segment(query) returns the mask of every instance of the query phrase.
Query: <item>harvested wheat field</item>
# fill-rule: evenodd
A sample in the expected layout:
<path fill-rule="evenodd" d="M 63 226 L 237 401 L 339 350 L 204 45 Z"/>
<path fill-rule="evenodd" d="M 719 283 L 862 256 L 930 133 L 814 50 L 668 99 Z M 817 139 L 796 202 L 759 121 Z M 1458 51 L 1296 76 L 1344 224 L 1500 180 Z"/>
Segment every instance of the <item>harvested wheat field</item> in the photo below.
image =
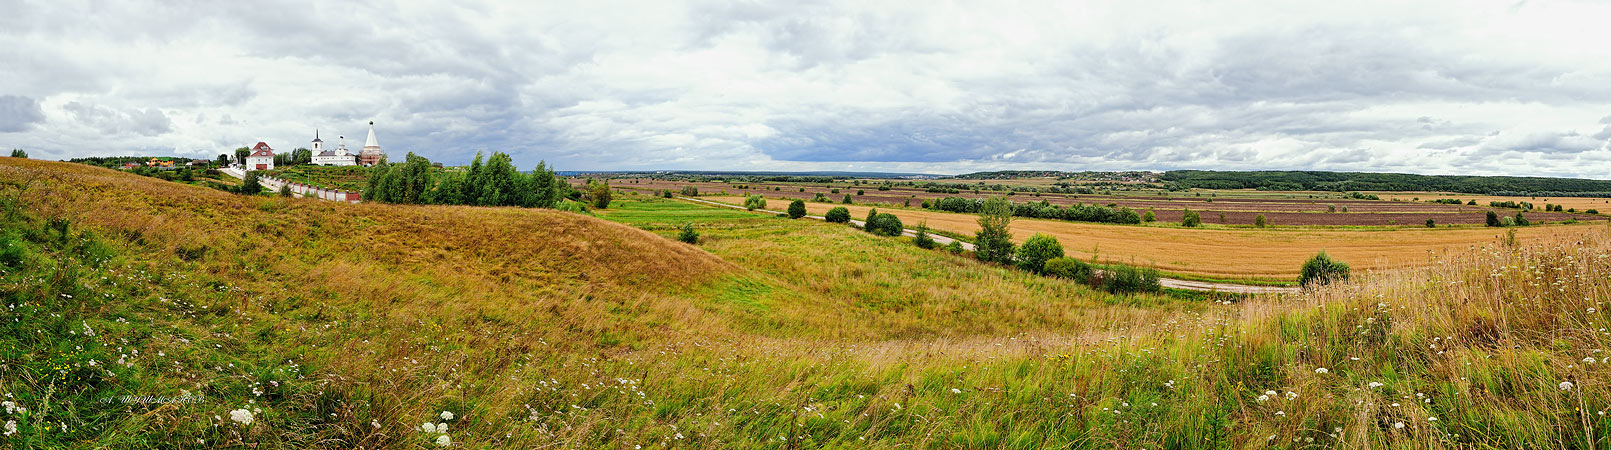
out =
<path fill-rule="evenodd" d="M 1295 278 L 1305 260 L 1321 250 L 1364 271 L 1427 265 L 1435 254 L 1502 242 L 1507 230 L 1490 228 L 1449 228 L 1313 229 L 1309 228 L 1227 229 L 1112 225 L 1018 218 L 1011 224 L 1015 240 L 1019 242 L 1038 232 L 1057 237 L 1069 255 L 1085 259 L 1145 265 L 1176 273 L 1233 279 L 1289 280 Z M 897 215 L 908 228 L 922 223 L 938 230 L 969 235 L 978 231 L 977 216 L 912 209 L 885 208 L 879 211 Z M 1515 229 L 1518 241 L 1533 244 L 1577 241 L 1606 229 L 1605 223 L 1591 224 L 1536 226 Z M 836 206 L 846 206 L 857 219 L 866 215 L 868 206 L 806 202 L 807 210 L 817 216 Z M 701 197 L 710 200 L 740 205 L 741 197 Z M 782 210 L 788 206 L 786 200 L 768 200 L 768 209 Z"/>

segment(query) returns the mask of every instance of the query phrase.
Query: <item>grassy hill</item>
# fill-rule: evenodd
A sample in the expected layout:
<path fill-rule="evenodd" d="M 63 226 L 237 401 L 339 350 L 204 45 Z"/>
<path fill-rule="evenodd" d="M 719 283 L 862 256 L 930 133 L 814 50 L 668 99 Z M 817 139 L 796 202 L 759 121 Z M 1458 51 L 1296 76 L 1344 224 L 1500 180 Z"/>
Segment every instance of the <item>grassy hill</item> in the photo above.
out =
<path fill-rule="evenodd" d="M 1603 300 L 1611 296 L 1611 256 L 1604 238 L 1527 248 L 1487 247 L 1442 255 L 1433 269 L 1375 275 L 1338 289 L 1219 305 L 1157 297 L 1112 297 L 1076 285 L 985 265 L 839 226 L 636 197 L 591 217 L 545 210 L 336 204 L 314 200 L 240 196 L 80 165 L 0 158 L 0 295 L 0 395 L 27 411 L 0 410 L 18 429 L 0 440 L 16 448 L 436 448 L 443 435 L 452 446 L 491 448 L 1011 448 L 1407 446 L 1583 447 L 1608 444 L 1607 336 Z M 695 222 L 705 237 L 698 247 L 664 239 L 680 223 Z M 420 431 L 425 422 L 448 424 L 448 431 Z"/>

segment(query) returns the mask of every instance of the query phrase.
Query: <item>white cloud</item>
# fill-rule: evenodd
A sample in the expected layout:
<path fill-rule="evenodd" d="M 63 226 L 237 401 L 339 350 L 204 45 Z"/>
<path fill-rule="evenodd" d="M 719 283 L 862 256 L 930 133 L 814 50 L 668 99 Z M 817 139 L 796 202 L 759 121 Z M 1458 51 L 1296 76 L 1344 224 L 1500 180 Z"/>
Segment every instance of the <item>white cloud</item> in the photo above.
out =
<path fill-rule="evenodd" d="M 332 4 L 326 2 L 81 4 L 70 1 L 24 1 L 0 19 L 0 58 L 18 63 L 0 66 L 0 143 L 46 158 L 154 152 L 207 156 L 261 140 L 281 148 L 306 145 L 316 127 L 326 136 L 362 136 L 373 119 L 389 152 L 413 151 L 450 163 L 464 163 L 478 150 L 507 151 L 525 168 L 543 158 L 563 169 L 885 170 L 952 173 L 1005 168 L 1112 169 L 1226 168 L 1541 174 L 1606 177 L 1606 142 L 1611 133 L 1611 29 L 1598 23 L 1611 9 L 1601 3 L 1417 2 L 1127 2 L 1118 4 L 958 2 L 537 2 Z"/>

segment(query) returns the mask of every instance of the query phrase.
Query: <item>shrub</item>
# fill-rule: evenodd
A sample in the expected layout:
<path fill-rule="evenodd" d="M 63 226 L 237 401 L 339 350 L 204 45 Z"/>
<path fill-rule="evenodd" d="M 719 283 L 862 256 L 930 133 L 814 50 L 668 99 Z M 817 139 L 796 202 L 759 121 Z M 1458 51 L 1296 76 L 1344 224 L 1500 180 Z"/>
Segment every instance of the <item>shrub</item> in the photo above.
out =
<path fill-rule="evenodd" d="M 914 244 L 920 248 L 927 249 L 932 249 L 938 247 L 937 242 L 930 237 L 926 225 L 920 225 L 916 227 L 914 240 Z"/>
<path fill-rule="evenodd" d="M 24 158 L 24 159 L 28 158 L 28 154 L 24 150 L 18 149 L 13 149 L 9 157 L 16 158 Z"/>
<path fill-rule="evenodd" d="M 797 219 L 806 215 L 806 209 L 804 201 L 796 199 L 789 204 L 787 211 L 788 217 L 792 219 Z"/>
<path fill-rule="evenodd" d="M 678 235 L 678 240 L 690 244 L 697 244 L 699 238 L 699 234 L 695 230 L 691 223 L 685 223 L 680 227 L 680 231 Z"/>
<path fill-rule="evenodd" d="M 836 194 L 840 193 L 840 189 L 834 188 L 836 189 L 831 189 L 831 193 Z"/>
<path fill-rule="evenodd" d="M 980 228 L 976 235 L 975 244 L 976 257 L 981 261 L 1008 264 L 1012 263 L 1014 245 L 1011 241 L 1011 233 L 1008 227 L 1013 217 L 1013 207 L 1011 202 L 1001 197 L 994 197 L 983 202 L 980 206 L 980 217 L 978 221 Z"/>
<path fill-rule="evenodd" d="M 665 198 L 670 199 L 668 198 L 673 198 L 674 194 L 671 190 L 667 189 L 668 190 L 662 190 L 662 197 Z"/>
<path fill-rule="evenodd" d="M 1344 281 L 1350 277 L 1350 267 L 1345 263 L 1331 259 L 1325 252 L 1323 251 L 1306 261 L 1302 267 L 1298 281 L 1302 286 L 1325 285 L 1333 282 Z"/>
<path fill-rule="evenodd" d="M 239 189 L 240 194 L 254 195 L 262 191 L 262 187 L 258 181 L 258 177 L 255 171 L 247 172 Z"/>
<path fill-rule="evenodd" d="M 747 210 L 765 209 L 767 203 L 766 199 L 760 195 L 752 195 L 745 197 L 744 206 Z"/>
<path fill-rule="evenodd" d="M 832 223 L 848 223 L 850 219 L 850 213 L 848 209 L 844 207 L 836 207 L 829 210 L 824 216 L 826 221 Z"/>
<path fill-rule="evenodd" d="M 283 184 L 277 194 L 282 197 L 292 197 L 292 192 L 289 184 Z"/>
<path fill-rule="evenodd" d="M 890 213 L 881 213 L 876 216 L 867 225 L 865 229 L 873 234 L 885 236 L 898 236 L 902 234 L 903 229 L 903 225 L 899 218 Z"/>
<path fill-rule="evenodd" d="M 865 195 L 865 191 L 863 190 L 857 190 L 857 191 L 856 195 L 860 196 Z"/>
<path fill-rule="evenodd" d="M 1161 290 L 1161 273 L 1156 269 L 1122 265 L 1115 265 L 1103 270 L 1101 287 L 1111 293 L 1122 293 L 1155 292 Z"/>
<path fill-rule="evenodd" d="M 1156 221 L 1156 215 L 1152 210 L 1148 210 L 1143 214 L 1142 221 L 1150 223 Z"/>
<path fill-rule="evenodd" d="M 1514 218 L 1510 216 L 1500 217 L 1498 226 L 1503 227 L 1509 227 L 1514 226 L 1517 224 Z"/>
<path fill-rule="evenodd" d="M 863 221 L 863 227 L 865 228 L 871 225 L 871 224 L 875 219 L 878 213 L 877 208 L 870 208 L 866 216 Z"/>
<path fill-rule="evenodd" d="M 852 204 L 852 196 L 848 194 L 845 194 L 843 198 L 841 202 L 841 203 L 846 204 Z"/>
<path fill-rule="evenodd" d="M 1061 257 L 1048 260 L 1044 263 L 1043 273 L 1052 276 L 1071 280 L 1082 283 L 1089 283 L 1091 280 L 1092 270 L 1091 266 L 1077 259 L 1065 257 Z"/>
<path fill-rule="evenodd" d="M 1487 227 L 1492 227 L 1503 226 L 1497 215 L 1494 211 L 1486 211 L 1486 218 L 1485 222 Z"/>
<path fill-rule="evenodd" d="M 612 194 L 609 185 L 603 181 L 598 181 L 589 184 L 587 195 L 589 202 L 594 208 L 601 209 L 606 209 L 612 200 Z"/>
<path fill-rule="evenodd" d="M 831 202 L 823 193 L 819 192 L 812 197 L 810 201 L 814 202 L 827 203 Z"/>
<path fill-rule="evenodd" d="M 945 250 L 954 254 L 960 254 L 965 251 L 965 250 L 961 242 L 953 240 L 953 241 L 945 246 Z"/>
<path fill-rule="evenodd" d="M 1189 208 L 1184 210 L 1182 226 L 1189 227 L 1196 227 L 1200 225 L 1202 220 L 1200 215 L 1198 212 L 1192 211 Z"/>
<path fill-rule="evenodd" d="M 1327 204 L 1328 213 L 1334 213 L 1338 210 L 1337 209 L 1336 205 L 1332 204 Z"/>
<path fill-rule="evenodd" d="M 683 186 L 681 189 L 681 195 L 689 197 L 697 197 L 699 194 L 697 187 L 693 186 Z"/>
<path fill-rule="evenodd" d="M 1523 216 L 1522 212 L 1517 212 L 1514 217 L 1514 224 L 1517 226 L 1526 226 L 1530 225 L 1530 221 Z"/>
<path fill-rule="evenodd" d="M 1262 214 L 1258 214 L 1255 218 L 1254 225 L 1261 228 L 1267 226 L 1267 221 L 1266 216 Z"/>
<path fill-rule="evenodd" d="M 1588 209 L 1584 211 L 1584 212 L 1588 214 L 1599 214 L 1599 211 L 1596 209 Z"/>
<path fill-rule="evenodd" d="M 1426 220 L 1425 225 L 1428 228 L 1435 228 L 1436 226 L 1435 220 L 1431 218 L 1430 218 Z"/>
<path fill-rule="evenodd" d="M 1064 256 L 1064 250 L 1056 238 L 1048 235 L 1037 233 L 1029 238 L 1017 251 L 1016 260 L 1019 267 L 1025 270 L 1036 273 L 1042 273 L 1046 261 Z"/>
<path fill-rule="evenodd" d="M 568 199 L 562 199 L 555 203 L 555 210 L 583 214 L 587 213 L 587 209 L 585 205 L 581 203 Z"/>

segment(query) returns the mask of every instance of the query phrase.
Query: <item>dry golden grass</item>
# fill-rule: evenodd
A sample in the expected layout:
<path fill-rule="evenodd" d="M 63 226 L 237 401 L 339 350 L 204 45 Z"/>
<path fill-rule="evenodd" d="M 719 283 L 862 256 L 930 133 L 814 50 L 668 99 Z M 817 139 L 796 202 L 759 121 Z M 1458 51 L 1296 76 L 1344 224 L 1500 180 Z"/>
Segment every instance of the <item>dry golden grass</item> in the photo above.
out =
<path fill-rule="evenodd" d="M 1294 279 L 1305 260 L 1322 250 L 1360 271 L 1425 266 L 1431 253 L 1497 242 L 1504 238 L 1507 230 L 1491 228 L 1447 228 L 1329 229 L 1291 228 L 1244 229 L 1189 229 L 1168 227 L 1124 226 L 1018 218 L 1011 224 L 1015 240 L 1019 242 L 1038 232 L 1056 236 L 1071 257 L 1150 266 L 1171 272 L 1225 278 Z M 908 228 L 924 222 L 933 229 L 970 235 L 978 231 L 975 215 L 888 208 L 880 211 L 895 214 Z M 1517 240 L 1529 244 L 1572 240 L 1605 229 L 1605 225 L 1581 224 L 1517 228 Z M 865 217 L 868 206 L 806 202 L 808 212 L 817 216 L 836 206 L 848 206 L 854 219 Z M 788 202 L 771 198 L 767 209 L 784 210 Z M 706 197 L 714 201 L 742 204 L 742 197 Z"/>

